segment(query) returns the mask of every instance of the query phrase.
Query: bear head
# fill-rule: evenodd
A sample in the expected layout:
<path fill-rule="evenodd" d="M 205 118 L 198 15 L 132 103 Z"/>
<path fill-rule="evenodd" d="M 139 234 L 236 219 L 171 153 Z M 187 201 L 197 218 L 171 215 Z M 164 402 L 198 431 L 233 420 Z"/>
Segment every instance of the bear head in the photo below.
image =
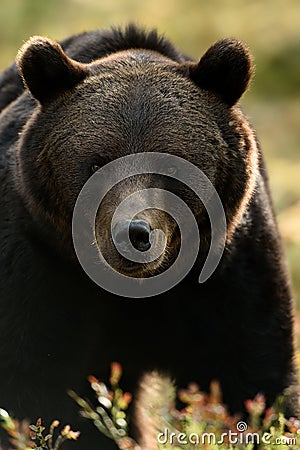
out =
<path fill-rule="evenodd" d="M 236 39 L 224 39 L 214 44 L 198 62 L 178 61 L 154 48 L 131 48 L 111 53 L 86 65 L 68 57 L 59 44 L 47 38 L 33 36 L 18 53 L 17 64 L 25 85 L 38 104 L 20 137 L 17 152 L 18 187 L 27 208 L 37 224 L 50 230 L 65 245 L 72 256 L 71 233 L 72 214 L 78 195 L 89 178 L 97 171 L 109 163 L 127 155 L 157 153 L 174 155 L 190 162 L 205 174 L 218 192 L 225 211 L 228 228 L 228 241 L 239 223 L 255 187 L 258 163 L 258 151 L 254 134 L 236 103 L 248 86 L 253 70 L 252 59 L 246 46 Z M 114 210 L 121 201 L 136 191 L 156 187 L 173 192 L 189 205 L 199 226 L 204 249 L 210 238 L 210 224 L 203 205 L 189 187 L 171 177 L 179 170 L 174 164 L 165 168 L 170 177 L 152 173 L 141 174 L 123 179 L 108 192 L 98 209 L 95 234 L 102 252 L 118 272 L 136 276 L 158 273 L 175 260 L 180 246 L 180 234 L 175 220 L 167 213 L 154 207 L 142 210 L 132 219 L 129 211 L 115 227 L 120 239 L 123 224 L 130 217 L 130 237 L 133 244 L 139 251 L 148 250 L 151 230 L 160 228 L 166 236 L 165 250 L 160 257 L 147 264 L 139 264 L 128 260 L 116 250 L 110 226 Z"/>

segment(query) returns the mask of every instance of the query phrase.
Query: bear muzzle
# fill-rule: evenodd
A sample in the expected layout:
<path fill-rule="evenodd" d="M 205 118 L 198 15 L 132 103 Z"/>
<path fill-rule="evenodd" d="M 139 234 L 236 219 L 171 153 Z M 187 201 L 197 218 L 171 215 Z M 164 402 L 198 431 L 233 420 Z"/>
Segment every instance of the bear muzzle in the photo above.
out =
<path fill-rule="evenodd" d="M 117 223 L 114 227 L 112 231 L 112 238 L 114 243 L 122 247 L 123 250 L 126 254 L 128 227 L 129 229 L 129 238 L 134 248 L 141 252 L 144 252 L 150 249 L 151 245 L 151 235 L 152 229 L 148 221 L 140 219 L 134 219 L 130 221 L 128 220 L 122 220 Z"/>

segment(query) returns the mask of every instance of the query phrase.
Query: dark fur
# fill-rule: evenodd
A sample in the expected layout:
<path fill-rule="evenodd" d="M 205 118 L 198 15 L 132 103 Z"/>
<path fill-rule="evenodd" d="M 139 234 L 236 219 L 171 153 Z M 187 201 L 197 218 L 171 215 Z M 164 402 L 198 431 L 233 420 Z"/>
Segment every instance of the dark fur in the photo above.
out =
<path fill-rule="evenodd" d="M 62 48 L 70 58 L 74 58 L 77 62 L 87 63 L 115 52 L 133 48 L 154 49 L 164 55 L 178 62 L 182 62 L 191 59 L 180 52 L 165 38 L 159 35 L 155 29 L 147 32 L 131 24 L 124 29 L 112 28 L 108 30 L 96 30 L 69 37 L 60 43 Z M 0 111 L 2 109 L 21 94 L 24 88 L 21 77 L 14 62 L 8 69 L 4 70 L 0 76 Z"/>
<path fill-rule="evenodd" d="M 0 252 L 1 275 L 0 282 L 0 406 L 9 409 L 18 417 L 28 416 L 33 420 L 41 415 L 46 421 L 57 418 L 83 430 L 82 438 L 72 448 L 89 449 L 99 448 L 102 439 L 108 449 L 115 446 L 76 417 L 76 407 L 65 393 L 67 387 L 87 395 L 86 375 L 93 373 L 106 381 L 111 360 L 120 361 L 124 366 L 123 388 L 134 391 L 143 372 L 154 368 L 170 374 L 181 387 L 194 380 L 207 390 L 212 379 L 220 380 L 225 402 L 232 412 L 243 411 L 243 401 L 263 391 L 269 406 L 283 390 L 295 384 L 292 299 L 262 156 L 248 122 L 235 104 L 247 87 L 252 71 L 251 59 L 245 46 L 237 40 L 221 40 L 197 63 L 190 62 L 165 39 L 130 26 L 123 32 L 118 29 L 86 33 L 66 39 L 62 44 L 66 57 L 58 45 L 46 39 L 34 38 L 24 46 L 18 57 L 18 64 L 25 82 L 41 104 L 20 88 L 20 80 L 14 65 L 1 75 L 0 104 L 4 107 L 0 119 L 0 175 L 1 179 Z M 206 283 L 199 285 L 197 280 L 203 255 L 188 276 L 177 286 L 160 296 L 141 300 L 119 298 L 100 289 L 88 279 L 76 260 L 71 244 L 71 219 L 73 206 L 80 189 L 90 175 L 88 168 L 96 156 L 98 165 L 132 152 L 164 150 L 189 159 L 211 177 L 223 201 L 229 225 L 227 247 L 218 269 Z M 192 207 L 207 241 L 210 237 L 206 221 L 192 195 L 181 186 L 172 186 Z M 126 183 L 113 194 L 117 200 L 135 188 L 135 184 Z M 297 398 L 294 391 L 288 395 L 289 413 L 297 413 Z M 108 205 L 98 223 L 104 228 L 111 212 Z M 115 98 L 112 86 L 118 86 L 119 97 Z M 95 85 L 89 83 L 89 76 L 94 75 Z M 90 103 L 97 93 L 97 103 Z"/>

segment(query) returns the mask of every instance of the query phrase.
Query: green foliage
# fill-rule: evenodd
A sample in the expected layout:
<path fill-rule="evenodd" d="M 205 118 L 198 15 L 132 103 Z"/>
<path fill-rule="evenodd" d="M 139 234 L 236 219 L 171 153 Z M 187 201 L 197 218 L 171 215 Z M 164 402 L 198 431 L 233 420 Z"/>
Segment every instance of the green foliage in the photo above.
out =
<path fill-rule="evenodd" d="M 139 450 L 143 449 L 176 450 L 230 450 L 234 449 L 243 450 L 254 450 L 257 443 L 257 450 L 298 450 L 300 446 L 300 421 L 294 418 L 286 419 L 280 411 L 283 401 L 279 399 L 274 407 L 266 409 L 264 395 L 257 395 L 254 400 L 246 400 L 245 405 L 249 417 L 247 423 L 237 416 L 231 416 L 222 402 L 221 391 L 218 382 L 212 382 L 209 394 L 202 393 L 196 383 L 191 383 L 187 389 L 182 389 L 177 392 L 179 400 L 187 406 L 180 410 L 175 407 L 175 391 L 170 383 L 169 387 L 164 384 L 163 379 L 156 373 L 148 375 L 142 384 L 140 389 L 145 390 L 146 379 L 146 393 L 139 394 L 137 401 L 142 404 L 137 407 L 137 419 L 141 426 L 142 441 L 141 446 L 129 436 L 125 410 L 127 409 L 131 396 L 127 393 L 123 394 L 119 384 L 122 371 L 121 366 L 117 363 L 112 363 L 111 389 L 107 388 L 104 383 L 93 377 L 88 378 L 98 399 L 99 406 L 93 407 L 86 401 L 73 392 L 69 393 L 81 409 L 81 414 L 92 421 L 98 430 L 115 441 L 120 450 Z M 161 380 L 164 387 L 164 392 L 154 387 Z M 161 404 L 161 398 L 157 398 L 157 391 L 167 404 Z M 142 422 L 138 417 L 141 413 L 142 408 Z"/>
<path fill-rule="evenodd" d="M 119 386 L 119 382 L 122 372 L 120 364 L 116 363 L 112 363 L 111 368 L 111 374 L 110 381 L 111 389 L 108 389 L 104 383 L 92 376 L 88 378 L 92 389 L 95 393 L 98 401 L 98 407 L 93 407 L 84 399 L 79 396 L 73 391 L 69 391 L 70 397 L 74 399 L 81 409 L 81 415 L 86 418 L 92 421 L 94 425 L 101 433 L 115 441 L 120 448 L 128 448 L 135 447 L 135 443 L 128 435 L 128 424 L 126 415 L 126 411 L 131 400 L 131 394 L 127 392 L 124 393 Z"/>
<path fill-rule="evenodd" d="M 274 407 L 266 409 L 264 395 L 258 395 L 252 400 L 246 400 L 245 405 L 248 415 L 247 423 L 237 416 L 231 416 L 222 402 L 222 396 L 218 381 L 211 382 L 210 394 L 202 393 L 196 383 L 192 383 L 185 389 L 178 390 L 177 395 L 181 403 L 186 406 L 182 409 L 176 409 L 175 404 L 176 391 L 171 381 L 155 372 L 146 375 L 141 383 L 136 406 L 136 421 L 141 433 L 141 440 L 139 444 L 128 435 L 127 409 L 131 401 L 131 393 L 121 391 L 119 384 L 123 369 L 119 363 L 111 363 L 110 388 L 93 376 L 88 378 L 99 405 L 93 406 L 73 391 L 68 392 L 80 408 L 81 415 L 92 422 L 98 431 L 114 441 L 120 450 L 184 450 L 298 450 L 300 446 L 300 421 L 294 418 L 285 418 L 281 411 L 283 400 L 279 399 Z M 40 418 L 35 425 L 29 425 L 27 421 L 20 422 L 14 419 L 4 410 L 0 408 L 0 419 L 3 427 L 7 432 L 15 450 L 59 450 L 65 440 L 76 440 L 79 436 L 79 432 L 73 432 L 68 424 L 58 433 L 54 433 L 60 422 L 53 421 L 47 433 Z"/>
<path fill-rule="evenodd" d="M 11 417 L 7 411 L 0 409 L 0 419 L 2 427 L 5 429 L 9 437 L 9 440 L 15 450 L 30 450 L 34 449 L 39 450 L 59 450 L 64 442 L 67 440 L 77 440 L 79 436 L 80 432 L 74 432 L 67 424 L 57 435 L 56 430 L 59 425 L 59 421 L 56 420 L 52 422 L 48 432 L 45 433 L 46 429 L 42 424 L 42 420 L 39 418 L 34 426 L 32 423 L 31 425 L 26 421 L 19 421 Z"/>
<path fill-rule="evenodd" d="M 144 2 L 137 0 L 116 0 L 112 3 L 108 0 L 1 0 L 0 37 L 2 44 L 2 51 L 0 57 L 0 66 L 4 67 L 13 57 L 22 40 L 33 34 L 42 33 L 59 39 L 82 30 L 108 26 L 113 23 L 118 24 L 123 24 L 129 21 L 135 21 L 141 24 L 158 27 L 162 32 L 166 32 L 183 50 L 195 57 L 200 56 L 203 50 L 213 41 L 225 36 L 235 36 L 247 41 L 258 57 L 271 53 L 284 51 L 285 45 L 296 41 L 299 36 L 299 0 L 273 0 L 248 2 L 244 0 L 232 0 L 225 2 L 221 0 L 214 0 L 209 2 L 202 0 L 171 0 Z"/>
<path fill-rule="evenodd" d="M 300 61 L 300 36 L 299 40 L 285 43 L 285 45 L 259 57 L 257 60 L 257 65 L 256 76 L 259 81 L 254 88 L 255 95 L 268 99 L 276 97 L 282 98 L 291 97 L 295 95 L 299 95 Z"/>

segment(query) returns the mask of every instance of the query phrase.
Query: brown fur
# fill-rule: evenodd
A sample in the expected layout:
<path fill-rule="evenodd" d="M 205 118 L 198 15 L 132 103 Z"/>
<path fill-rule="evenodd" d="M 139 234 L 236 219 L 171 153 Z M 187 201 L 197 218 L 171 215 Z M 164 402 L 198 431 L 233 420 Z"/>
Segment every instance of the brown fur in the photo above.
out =
<path fill-rule="evenodd" d="M 298 407 L 294 358 L 292 297 L 271 199 L 265 165 L 255 134 L 237 103 L 247 87 L 253 71 L 252 58 L 246 45 L 235 39 L 222 40 L 213 45 L 198 62 L 193 62 L 154 31 L 147 33 L 132 25 L 124 30 L 116 29 L 86 33 L 66 39 L 60 45 L 46 38 L 34 37 L 20 51 L 17 62 L 27 90 L 20 89 L 20 80 L 13 65 L 0 78 L 0 103 L 4 108 L 0 116 L 0 266 L 0 390 L 1 406 L 10 410 L 18 417 L 27 416 L 32 420 L 41 415 L 47 423 L 56 418 L 82 429 L 82 436 L 73 449 L 114 448 L 112 444 L 78 418 L 75 406 L 64 394 L 69 387 L 88 397 L 91 393 L 84 381 L 90 372 L 105 380 L 110 361 L 120 361 L 124 367 L 123 388 L 134 393 L 143 381 L 136 406 L 138 427 L 144 422 L 153 427 L 145 416 L 143 392 L 151 395 L 151 375 L 144 377 L 145 373 L 161 373 L 164 380 L 171 378 L 180 387 L 194 380 L 206 391 L 212 379 L 220 380 L 224 400 L 231 412 L 244 412 L 244 401 L 260 392 L 265 394 L 268 407 L 287 388 L 288 414 L 296 414 Z M 72 242 L 71 224 L 73 209 L 79 192 L 91 175 L 95 165 L 100 167 L 122 156 L 143 152 L 165 152 L 185 158 L 203 171 L 214 185 L 224 206 L 228 227 L 226 247 L 218 268 L 207 282 L 199 285 L 198 278 L 210 244 L 210 222 L 203 205 L 190 189 L 170 178 L 153 174 L 126 179 L 113 188 L 98 210 L 96 238 L 119 272 L 128 273 L 128 261 L 116 252 L 109 237 L 111 211 L 121 200 L 135 190 L 154 186 L 171 191 L 186 202 L 196 218 L 201 236 L 201 247 L 196 263 L 188 275 L 172 289 L 149 299 L 124 299 L 100 288 L 88 278 L 77 261 Z M 159 226 L 167 234 L 168 242 L 165 253 L 154 264 L 136 266 L 133 275 L 147 276 L 159 273 L 170 266 L 177 256 L 180 240 L 178 228 L 169 216 L 159 211 L 148 210 L 140 214 L 154 227 Z M 189 236 L 189 246 L 195 245 L 194 236 Z"/>

